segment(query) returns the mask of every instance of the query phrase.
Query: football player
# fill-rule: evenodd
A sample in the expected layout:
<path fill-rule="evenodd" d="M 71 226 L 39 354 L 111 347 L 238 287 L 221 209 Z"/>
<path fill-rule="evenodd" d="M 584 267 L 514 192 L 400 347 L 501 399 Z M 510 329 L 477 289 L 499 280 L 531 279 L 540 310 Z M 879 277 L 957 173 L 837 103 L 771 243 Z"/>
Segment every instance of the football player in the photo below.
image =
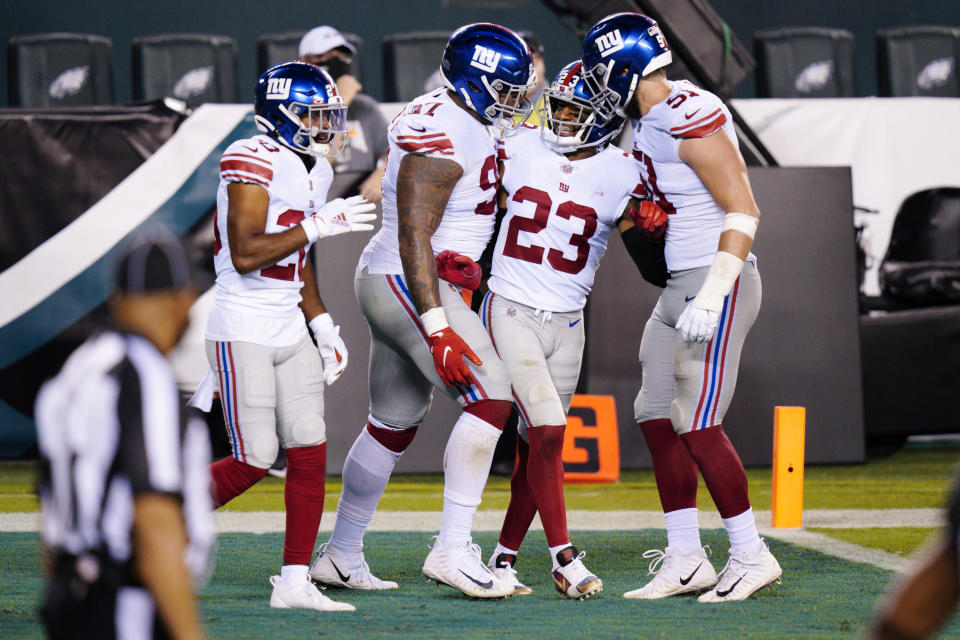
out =
<path fill-rule="evenodd" d="M 528 126 L 503 141 L 500 207 L 505 210 L 493 255 L 489 289 L 480 310 L 484 323 L 511 378 L 514 398 L 521 417 L 515 466 L 511 481 L 511 498 L 497 547 L 488 563 L 497 575 L 513 584 L 515 594 L 531 593 L 516 577 L 517 552 L 535 514 L 539 511 L 548 542 L 555 586 L 564 597 L 583 598 L 602 590 L 602 581 L 586 569 L 567 532 L 561 455 L 567 411 L 577 384 L 585 339 L 583 309 L 611 231 L 619 226 L 633 255 L 635 227 L 630 216 L 624 213 L 626 203 L 637 217 L 641 208 L 651 236 L 662 236 L 667 215 L 648 202 L 645 207 L 629 199 L 639 190 L 636 160 L 607 144 L 622 131 L 623 117 L 598 122 L 582 79 L 580 60 L 565 65 L 550 85 L 540 114 L 540 130 Z M 666 276 L 660 243 L 661 279 Z"/>
<path fill-rule="evenodd" d="M 782 570 L 757 531 L 742 463 L 721 426 L 734 391 L 742 346 L 760 308 L 761 281 L 751 249 L 760 214 L 753 196 L 730 113 L 718 97 L 686 81 L 669 81 L 664 70 L 673 58 L 657 22 L 639 13 L 617 13 L 599 21 L 585 37 L 582 55 L 585 78 L 594 95 L 594 106 L 604 119 L 627 115 L 634 123 L 633 144 L 648 196 L 671 216 L 664 253 L 671 277 L 644 329 L 640 351 L 643 376 L 634 413 L 650 450 L 667 528 L 667 549 L 646 552 L 654 578 L 625 597 L 649 599 L 708 589 L 699 602 L 739 601 L 780 578 Z M 698 468 L 723 519 L 730 541 L 729 560 L 718 578 L 700 542 L 696 505 Z"/>
<path fill-rule="evenodd" d="M 308 248 L 320 238 L 352 231 L 372 230 L 373 206 L 360 196 L 323 203 L 334 174 L 326 157 L 337 154 L 345 134 L 345 106 L 331 77 L 316 66 L 302 62 L 288 62 L 267 70 L 256 86 L 255 121 L 263 134 L 231 143 L 221 158 L 215 229 L 214 261 L 217 275 L 215 297 L 206 328 L 206 352 L 211 368 L 216 374 L 232 455 L 211 465 L 215 506 L 221 507 L 264 477 L 282 447 L 289 461 L 284 490 L 287 518 L 281 574 L 270 578 L 273 588 L 269 606 L 334 611 L 355 609 L 352 605 L 332 601 L 317 590 L 307 574 L 323 508 L 326 447 L 323 401 L 324 384 L 333 384 L 347 365 L 347 350 L 319 295 L 313 270 L 305 255 Z M 307 327 L 318 343 L 314 348 Z"/>
<path fill-rule="evenodd" d="M 373 576 L 363 558 L 362 538 L 395 465 L 427 413 L 435 387 L 464 407 L 449 436 L 443 460 L 445 481 L 443 515 L 439 534 L 422 568 L 427 577 L 479 598 L 504 597 L 514 588 L 498 578 L 483 564 L 479 547 L 471 541 L 471 527 L 489 471 L 494 448 L 511 411 L 509 379 L 478 316 L 465 303 L 459 286 L 480 278 L 476 263 L 494 230 L 498 176 L 496 150 L 498 131 L 514 129 L 514 116 L 525 117 L 531 109 L 525 95 L 535 83 L 530 51 L 522 39 L 506 28 L 487 23 L 467 25 L 452 33 L 441 59 L 444 87 L 410 101 L 389 127 L 390 148 L 383 188 L 383 225 L 360 256 L 355 282 L 358 300 L 369 325 L 372 340 L 369 371 L 370 416 L 345 459 L 342 490 L 333 534 L 310 569 L 313 578 L 328 585 L 377 590 L 393 585 Z"/>

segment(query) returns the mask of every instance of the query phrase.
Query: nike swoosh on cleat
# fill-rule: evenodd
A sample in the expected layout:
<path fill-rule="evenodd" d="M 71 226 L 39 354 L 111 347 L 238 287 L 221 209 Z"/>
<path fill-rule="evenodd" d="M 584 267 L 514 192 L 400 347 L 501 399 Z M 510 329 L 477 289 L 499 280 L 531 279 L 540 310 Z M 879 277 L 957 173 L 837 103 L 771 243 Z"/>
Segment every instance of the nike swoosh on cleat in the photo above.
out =
<path fill-rule="evenodd" d="M 741 577 L 727 590 L 722 592 L 718 590 L 715 594 L 719 597 L 725 597 L 731 593 L 743 578 Z"/>
<path fill-rule="evenodd" d="M 335 564 L 331 559 L 331 563 L 340 579 L 345 583 L 349 581 L 351 575 L 344 575 Z"/>
<path fill-rule="evenodd" d="M 688 302 L 696 298 L 696 296 L 692 296 L 686 297 L 685 295 L 685 302 Z"/>
<path fill-rule="evenodd" d="M 681 577 L 680 580 L 681 585 L 686 585 L 690 582 L 693 577 L 697 572 L 702 565 L 702 561 L 695 570 L 685 579 Z"/>
<path fill-rule="evenodd" d="M 463 571 L 458 569 L 460 573 L 472 582 L 478 586 L 484 589 L 488 589 L 492 588 L 493 584 L 493 580 L 489 580 L 486 582 L 482 582 L 472 577 Z"/>
<path fill-rule="evenodd" d="M 446 367 L 446 359 L 448 352 L 452 351 L 452 349 L 450 346 L 446 346 L 444 351 L 442 361 L 442 366 Z"/>
<path fill-rule="evenodd" d="M 577 320 L 568 323 L 570 328 L 571 327 L 572 327 L 579 323 L 581 319 L 577 319 Z"/>

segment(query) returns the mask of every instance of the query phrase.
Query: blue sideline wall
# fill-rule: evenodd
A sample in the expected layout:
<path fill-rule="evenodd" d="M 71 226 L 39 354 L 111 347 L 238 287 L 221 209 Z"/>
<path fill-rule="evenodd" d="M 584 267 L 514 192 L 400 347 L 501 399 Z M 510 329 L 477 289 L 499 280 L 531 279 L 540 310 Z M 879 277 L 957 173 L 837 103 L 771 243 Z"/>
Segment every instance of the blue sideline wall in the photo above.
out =
<path fill-rule="evenodd" d="M 378 44 L 386 34 L 408 31 L 450 29 L 471 21 L 492 20 L 514 28 L 531 28 L 539 34 L 546 45 L 548 70 L 555 70 L 579 54 L 579 39 L 568 31 L 539 0 L 530 0 L 519 8 L 474 10 L 445 7 L 445 0 L 354 0 L 350 2 L 329 2 L 298 0 L 237 0 L 233 2 L 198 0 L 189 3 L 98 0 L 82 3 L 59 0 L 5 0 L 0 30 L 0 42 L 6 44 L 12 35 L 57 31 L 93 33 L 111 37 L 114 47 L 116 97 L 121 103 L 130 100 L 130 53 L 132 40 L 137 36 L 181 31 L 223 34 L 236 38 L 239 48 L 239 96 L 249 95 L 256 73 L 255 50 L 256 38 L 263 33 L 306 28 L 326 23 L 360 35 L 365 41 L 363 64 L 366 92 L 378 98 L 381 94 L 381 62 Z M 772 2 L 768 0 L 709 0 L 711 4 L 750 51 L 754 30 L 791 26 L 820 26 L 846 28 L 856 35 L 856 81 L 859 96 L 876 94 L 874 36 L 878 28 L 915 24 L 942 24 L 960 26 L 960 2 L 939 0 L 856 0 L 841 3 L 834 0 L 809 0 L 805 2 Z M 736 97 L 755 97 L 753 78 L 749 78 L 737 89 Z M 6 81 L 0 87 L 0 105 L 8 105 Z M 7 55 L 3 47 L 4 69 Z"/>

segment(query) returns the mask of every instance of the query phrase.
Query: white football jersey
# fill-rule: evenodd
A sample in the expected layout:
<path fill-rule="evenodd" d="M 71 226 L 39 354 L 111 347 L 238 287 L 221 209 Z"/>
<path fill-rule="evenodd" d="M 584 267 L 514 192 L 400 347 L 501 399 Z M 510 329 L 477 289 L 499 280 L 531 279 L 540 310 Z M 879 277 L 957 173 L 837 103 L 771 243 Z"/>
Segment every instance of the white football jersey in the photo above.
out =
<path fill-rule="evenodd" d="M 299 304 L 301 300 L 300 289 L 303 285 L 301 274 L 306 258 L 305 248 L 280 260 L 274 265 L 244 274 L 237 273 L 232 262 L 227 229 L 228 202 L 227 187 L 231 182 L 244 182 L 260 186 L 269 193 L 269 201 L 265 233 L 280 233 L 296 225 L 324 204 L 334 174 L 327 159 L 318 158 L 309 173 L 300 156 L 264 134 L 231 143 L 221 158 L 215 229 L 214 261 L 216 272 L 215 300 L 207 324 L 205 338 L 212 341 L 244 341 L 272 347 L 284 347 L 296 344 L 307 329 Z"/>
<path fill-rule="evenodd" d="M 495 223 L 497 183 L 496 136 L 492 128 L 484 125 L 452 101 L 445 89 L 438 89 L 411 101 L 389 126 L 388 133 L 390 148 L 383 183 L 382 226 L 369 242 L 360 259 L 360 266 L 375 274 L 398 274 L 403 272 L 399 252 L 396 182 L 401 161 L 408 152 L 452 160 L 463 168 L 463 173 L 453 190 L 440 223 L 430 239 L 435 255 L 447 249 L 479 260 L 493 232 Z"/>
<path fill-rule="evenodd" d="M 635 158 L 639 161 L 643 185 L 649 198 L 670 214 L 666 235 L 665 256 L 668 271 L 677 271 L 710 265 L 717 250 L 725 212 L 721 209 L 693 170 L 677 155 L 682 139 L 703 137 L 715 134 L 728 136 L 737 147 L 738 142 L 730 112 L 717 96 L 686 81 L 670 81 L 672 89 L 668 98 L 652 107 L 649 112 L 634 124 L 633 146 Z"/>
<path fill-rule="evenodd" d="M 608 238 L 623 210 L 627 198 L 642 193 L 636 160 L 616 148 L 608 148 L 588 158 L 572 161 L 548 147 L 541 139 L 537 129 L 525 127 L 515 135 L 504 139 L 502 188 L 508 193 L 507 209 L 498 234 L 488 286 L 496 294 L 534 308 L 557 312 L 577 311 L 583 308 L 593 283 L 597 267 L 606 250 Z"/>

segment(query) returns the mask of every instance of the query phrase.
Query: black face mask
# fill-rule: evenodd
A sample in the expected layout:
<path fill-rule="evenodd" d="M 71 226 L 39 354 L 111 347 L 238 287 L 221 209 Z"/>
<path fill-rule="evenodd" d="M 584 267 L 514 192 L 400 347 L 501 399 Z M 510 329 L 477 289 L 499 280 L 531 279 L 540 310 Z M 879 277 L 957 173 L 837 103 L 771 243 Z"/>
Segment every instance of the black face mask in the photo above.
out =
<path fill-rule="evenodd" d="M 337 57 L 334 57 L 318 65 L 329 73 L 331 77 L 335 80 L 342 76 L 350 73 L 350 62 L 349 62 Z"/>

